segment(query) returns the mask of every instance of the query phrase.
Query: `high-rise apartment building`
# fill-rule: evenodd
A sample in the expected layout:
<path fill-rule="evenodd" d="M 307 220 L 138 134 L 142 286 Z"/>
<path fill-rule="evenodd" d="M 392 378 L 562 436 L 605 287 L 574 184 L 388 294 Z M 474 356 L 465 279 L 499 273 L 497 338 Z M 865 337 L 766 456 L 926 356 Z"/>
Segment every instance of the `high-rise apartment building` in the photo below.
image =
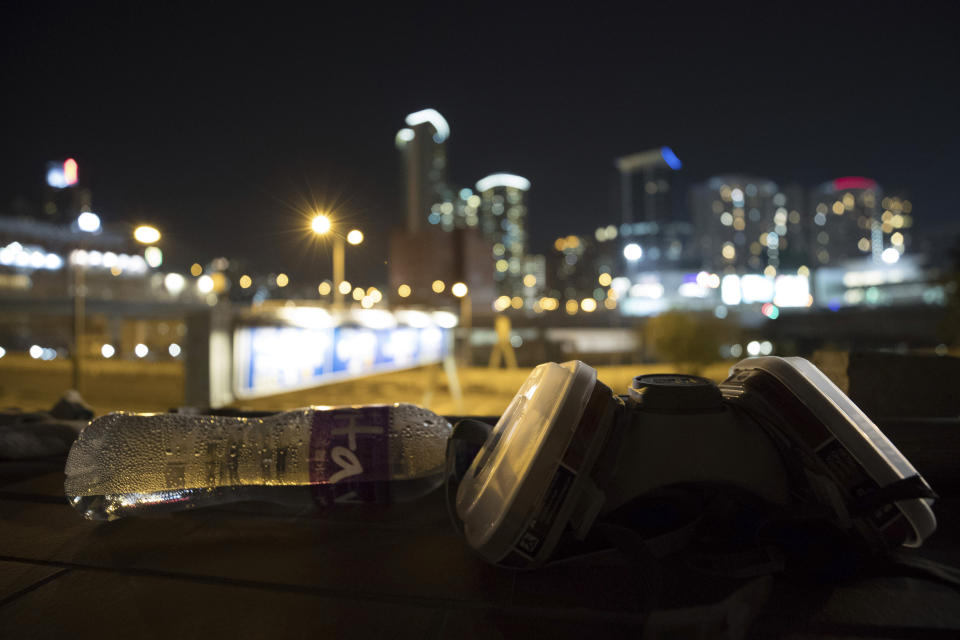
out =
<path fill-rule="evenodd" d="M 871 179 L 853 176 L 836 179 L 825 183 L 812 191 L 811 200 L 814 210 L 813 238 L 814 256 L 818 267 L 850 260 L 868 258 L 875 263 L 895 263 L 904 252 L 908 243 L 907 231 L 912 225 L 912 203 L 908 200 L 894 196 L 885 197 L 881 186 Z"/>
<path fill-rule="evenodd" d="M 476 183 L 476 189 L 480 197 L 479 226 L 487 240 L 492 243 L 492 251 L 496 270 L 494 276 L 503 294 L 523 295 L 523 282 L 528 240 L 526 227 L 527 205 L 527 194 L 530 188 L 530 182 L 521 176 L 505 173 L 495 173 L 487 176 Z"/>
<path fill-rule="evenodd" d="M 395 143 L 403 158 L 405 208 L 407 231 L 416 232 L 423 227 L 434 206 L 446 202 L 448 189 L 446 176 L 447 162 L 445 144 L 450 134 L 450 126 L 440 113 L 433 109 L 424 109 L 408 115 L 405 120 L 407 127 L 399 130 L 395 138 Z"/>
<path fill-rule="evenodd" d="M 763 178 L 739 175 L 715 176 L 692 187 L 690 194 L 690 200 L 698 246 L 702 260 L 702 267 L 709 271 L 724 273 L 766 273 L 773 276 L 782 269 L 797 269 L 809 261 L 805 228 L 809 223 L 809 216 L 804 217 L 803 194 L 799 187 L 780 187 L 773 181 Z"/>

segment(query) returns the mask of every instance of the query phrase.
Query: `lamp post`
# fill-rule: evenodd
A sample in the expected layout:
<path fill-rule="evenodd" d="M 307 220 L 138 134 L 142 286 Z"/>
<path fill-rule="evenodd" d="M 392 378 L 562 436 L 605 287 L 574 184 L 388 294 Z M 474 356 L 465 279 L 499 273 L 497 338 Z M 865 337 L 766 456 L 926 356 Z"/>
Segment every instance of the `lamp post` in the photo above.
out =
<path fill-rule="evenodd" d="M 133 232 L 133 237 L 136 242 L 145 245 L 144 256 L 149 266 L 154 268 L 159 267 L 162 262 L 162 254 L 159 249 L 155 245 L 161 240 L 161 232 L 152 226 L 143 224 L 136 227 Z M 137 353 L 137 357 L 144 357 L 144 355 Z"/>
<path fill-rule="evenodd" d="M 75 390 L 82 395 L 82 359 L 84 347 L 85 317 L 85 269 L 85 261 L 79 258 L 79 253 L 85 251 L 87 235 L 97 233 L 101 230 L 101 222 L 98 215 L 89 211 L 84 211 L 77 218 L 77 227 L 81 232 L 77 254 L 78 258 L 74 262 L 74 280 L 73 284 L 74 294 L 74 311 L 72 377 L 72 385 Z"/>
<path fill-rule="evenodd" d="M 329 216 L 324 214 L 318 214 L 311 219 L 311 229 L 317 236 L 324 236 L 331 232 L 333 236 L 333 282 L 334 308 L 339 309 L 343 307 L 344 293 L 340 290 L 345 278 L 345 240 L 352 245 L 358 245 L 362 242 L 364 237 L 362 231 L 355 229 L 350 230 L 345 237 L 333 229 L 333 225 Z"/>

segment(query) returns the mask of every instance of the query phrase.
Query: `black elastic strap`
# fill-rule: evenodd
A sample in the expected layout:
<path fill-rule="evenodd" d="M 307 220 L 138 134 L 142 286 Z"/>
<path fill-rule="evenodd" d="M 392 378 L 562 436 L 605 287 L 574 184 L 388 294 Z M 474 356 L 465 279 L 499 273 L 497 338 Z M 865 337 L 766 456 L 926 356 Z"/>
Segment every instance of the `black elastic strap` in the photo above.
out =
<path fill-rule="evenodd" d="M 447 510 L 451 523 L 458 534 L 463 535 L 463 523 L 457 515 L 456 510 L 456 497 L 458 486 L 466 474 L 472 462 L 488 439 L 493 428 L 488 424 L 474 419 L 464 419 L 456 423 L 447 442 L 445 465 L 445 493 Z"/>
<path fill-rule="evenodd" d="M 870 514 L 882 507 L 901 500 L 925 498 L 930 499 L 935 499 L 939 497 L 919 475 L 914 475 L 894 482 L 862 496 L 851 500 L 848 504 L 848 510 L 853 517 L 862 517 Z"/>

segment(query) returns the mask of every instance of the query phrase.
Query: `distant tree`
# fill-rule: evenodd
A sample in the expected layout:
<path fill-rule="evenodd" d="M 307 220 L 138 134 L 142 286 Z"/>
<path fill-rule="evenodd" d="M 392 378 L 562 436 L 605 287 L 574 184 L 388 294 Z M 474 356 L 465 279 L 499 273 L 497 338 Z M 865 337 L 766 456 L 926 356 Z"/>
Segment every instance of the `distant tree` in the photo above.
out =
<path fill-rule="evenodd" d="M 720 346 L 734 341 L 736 334 L 736 327 L 733 322 L 716 318 L 713 314 L 705 314 L 674 310 L 665 312 L 648 320 L 642 331 L 642 338 L 648 348 L 659 361 L 668 362 L 684 368 L 695 374 L 699 373 L 703 367 L 720 359 Z"/>

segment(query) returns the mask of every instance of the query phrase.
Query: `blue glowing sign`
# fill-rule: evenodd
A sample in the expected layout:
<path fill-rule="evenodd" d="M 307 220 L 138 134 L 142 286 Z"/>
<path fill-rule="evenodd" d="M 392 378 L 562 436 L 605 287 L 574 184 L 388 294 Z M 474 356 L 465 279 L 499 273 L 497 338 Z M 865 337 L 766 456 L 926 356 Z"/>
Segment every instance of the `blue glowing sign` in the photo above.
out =
<path fill-rule="evenodd" d="M 682 163 L 672 149 L 668 146 L 663 146 L 661 149 L 661 155 L 663 159 L 670 168 L 674 170 L 680 170 L 682 167 Z"/>

